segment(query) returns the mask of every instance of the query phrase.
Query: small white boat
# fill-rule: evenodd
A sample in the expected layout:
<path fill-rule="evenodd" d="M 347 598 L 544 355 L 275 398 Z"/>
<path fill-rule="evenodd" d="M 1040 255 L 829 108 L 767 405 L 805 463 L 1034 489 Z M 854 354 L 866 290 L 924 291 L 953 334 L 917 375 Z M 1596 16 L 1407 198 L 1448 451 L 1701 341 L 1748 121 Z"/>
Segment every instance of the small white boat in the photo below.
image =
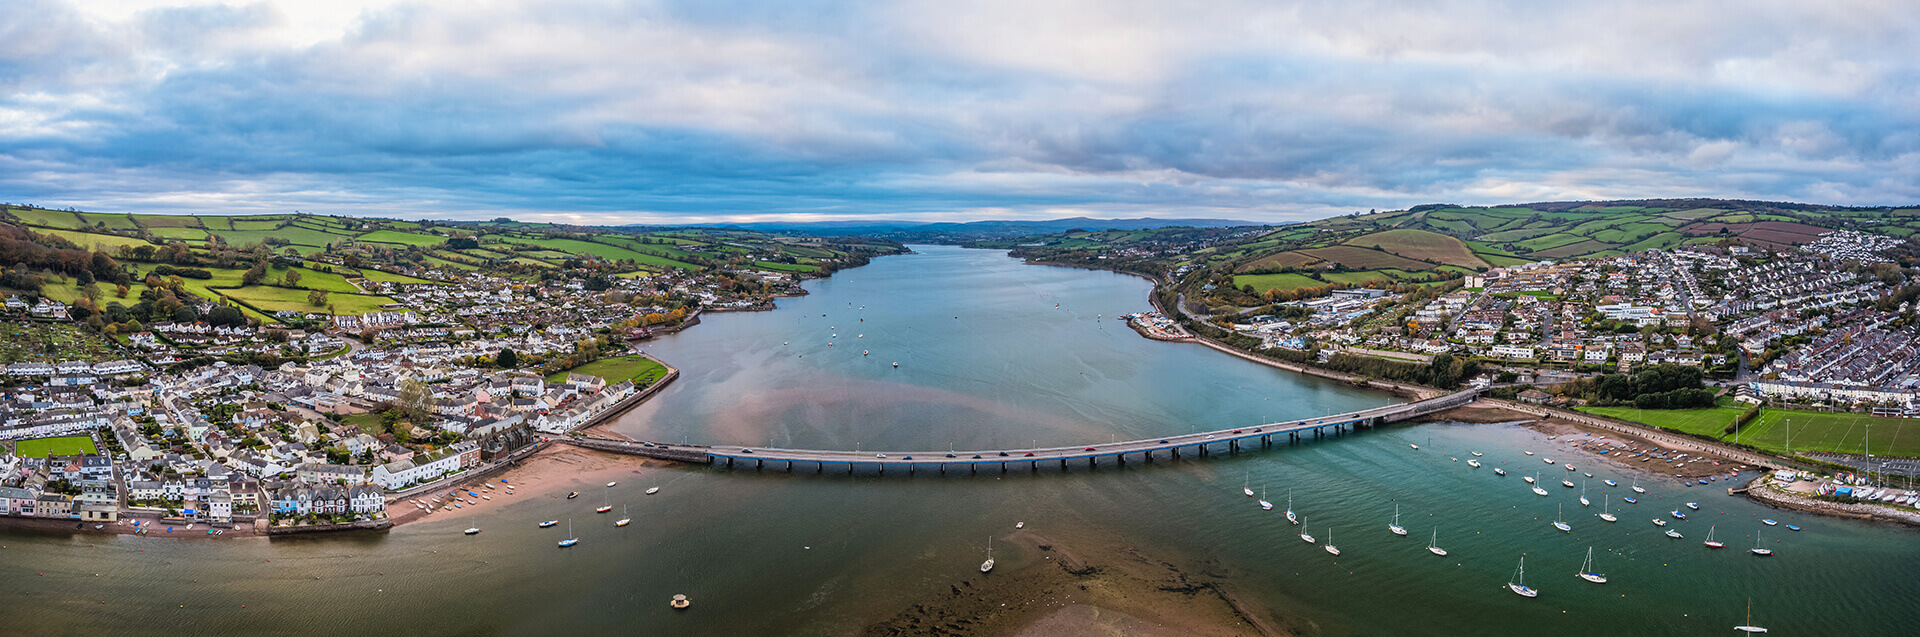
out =
<path fill-rule="evenodd" d="M 1692 510 L 1699 510 L 1699 505 L 1694 502 L 1688 502 L 1684 504 L 1688 508 Z"/>
<path fill-rule="evenodd" d="M 1263 510 L 1270 510 L 1273 508 L 1273 504 L 1265 498 L 1265 486 L 1261 491 L 1261 496 L 1258 503 Z"/>
<path fill-rule="evenodd" d="M 1437 527 L 1436 527 L 1430 540 L 1430 544 L 1428 550 L 1432 553 L 1439 556 L 1446 556 L 1447 552 L 1443 549 L 1437 546 Z"/>
<path fill-rule="evenodd" d="M 1472 459 L 1467 460 L 1467 465 L 1474 468 L 1480 468 L 1482 465 L 1478 460 Z"/>
<path fill-rule="evenodd" d="M 1292 489 L 1289 489 L 1289 495 L 1288 506 L 1285 515 L 1289 522 L 1298 526 L 1299 521 L 1291 506 L 1293 499 Z"/>
<path fill-rule="evenodd" d="M 606 486 L 610 488 L 615 486 L 617 485 L 617 481 L 611 481 L 606 484 Z"/>
<path fill-rule="evenodd" d="M 1531 456 L 1535 455 L 1534 452 L 1530 451 L 1524 451 L 1525 455 Z"/>
<path fill-rule="evenodd" d="M 655 487 L 651 487 L 645 491 L 645 495 L 651 495 L 657 493 L 660 489 L 660 487 L 656 486 Z"/>
<path fill-rule="evenodd" d="M 616 521 L 615 526 L 618 527 L 622 527 L 626 526 L 632 521 L 627 511 L 627 507 L 623 504 L 623 518 Z"/>
<path fill-rule="evenodd" d="M 1724 543 L 1714 540 L 1714 533 L 1717 528 L 1717 525 L 1710 527 L 1709 535 L 1703 544 L 1707 547 L 1716 549 L 1724 547 Z"/>
<path fill-rule="evenodd" d="M 603 514 L 608 512 L 612 509 L 610 505 L 606 505 L 596 509 L 596 513 L 600 513 Z"/>
<path fill-rule="evenodd" d="M 1536 478 L 1532 476 L 1523 476 L 1523 480 L 1529 484 L 1533 484 L 1536 483 Z"/>
<path fill-rule="evenodd" d="M 1509 581 L 1509 588 L 1515 593 L 1524 597 L 1532 598 L 1537 597 L 1537 591 L 1524 585 L 1524 557 L 1522 557 L 1516 575 L 1516 581 Z"/>
<path fill-rule="evenodd" d="M 1583 506 L 1590 506 L 1590 502 L 1586 495 L 1587 491 L 1586 485 L 1583 482 L 1582 487 L 1582 493 L 1578 501 Z"/>
<path fill-rule="evenodd" d="M 1592 571 L 1592 548 L 1590 546 L 1586 559 L 1577 576 L 1588 581 L 1599 584 L 1607 583 L 1607 579 L 1603 574 L 1599 574 Z"/>
<path fill-rule="evenodd" d="M 1339 549 L 1332 543 L 1331 536 L 1331 527 L 1329 530 L 1329 541 L 1324 546 L 1325 550 L 1329 553 L 1336 556 L 1340 555 Z"/>
<path fill-rule="evenodd" d="M 1480 452 L 1474 451 L 1470 453 L 1475 457 L 1481 457 L 1483 454 Z"/>
<path fill-rule="evenodd" d="M 989 536 L 987 550 L 988 556 L 987 560 L 982 563 L 979 568 L 981 573 L 986 573 L 992 570 L 995 566 L 995 562 L 991 554 L 991 539 Z"/>
<path fill-rule="evenodd" d="M 548 528 L 556 525 L 558 520 L 550 520 L 539 523 L 538 528 Z"/>
<path fill-rule="evenodd" d="M 1553 524 L 1554 527 L 1564 532 L 1571 533 L 1571 527 L 1562 521 L 1560 516 L 1561 514 L 1557 512 L 1556 520 Z M 1558 512 L 1564 506 L 1557 508 Z"/>
<path fill-rule="evenodd" d="M 1752 603 L 1750 598 L 1746 622 L 1742 625 L 1736 626 L 1734 630 L 1750 633 L 1765 633 L 1770 631 L 1766 628 L 1752 625 L 1751 618 L 1751 609 Z"/>
<path fill-rule="evenodd" d="M 1545 463 L 1550 465 L 1555 463 L 1552 459 L 1548 458 L 1543 458 L 1543 459 Z"/>
<path fill-rule="evenodd" d="M 1304 526 L 1302 531 L 1299 535 L 1300 539 L 1307 543 L 1312 544 L 1316 543 L 1316 539 L 1311 535 L 1305 531 Z"/>
<path fill-rule="evenodd" d="M 1499 476 L 1503 476 L 1507 475 L 1503 468 L 1495 468 L 1494 473 Z"/>
<path fill-rule="evenodd" d="M 1667 522 L 1661 519 L 1655 518 L 1651 520 L 1655 525 L 1663 527 L 1667 526 Z"/>
<path fill-rule="evenodd" d="M 1538 486 L 1533 486 L 1532 490 L 1536 495 L 1543 496 L 1548 496 L 1550 495 L 1547 491 L 1542 488 Z"/>
<path fill-rule="evenodd" d="M 1396 503 L 1396 512 L 1393 521 L 1389 524 L 1388 529 L 1394 534 L 1402 536 L 1406 536 L 1407 532 L 1399 523 L 1399 517 L 1400 517 L 1398 505 Z"/>
<path fill-rule="evenodd" d="M 1773 550 L 1761 547 L 1759 534 L 1756 530 L 1756 546 L 1752 549 L 1750 549 L 1750 553 L 1760 556 L 1769 556 L 1773 555 Z"/>
<path fill-rule="evenodd" d="M 477 526 L 471 526 L 464 530 L 464 534 L 469 536 L 476 535 L 482 531 Z"/>
<path fill-rule="evenodd" d="M 1562 485 L 1567 488 L 1573 488 L 1575 485 L 1568 480 L 1562 480 Z"/>
<path fill-rule="evenodd" d="M 571 530 L 571 520 L 569 520 L 569 526 L 568 537 L 557 542 L 559 548 L 564 548 L 571 547 L 575 545 L 579 542 L 578 538 L 573 537 Z"/>
<path fill-rule="evenodd" d="M 1643 494 L 1647 492 L 1644 488 L 1637 486 L 1637 477 L 1630 488 L 1635 492 Z"/>
<path fill-rule="evenodd" d="M 1016 523 L 1016 529 L 1023 529 L 1024 527 L 1024 522 L 1022 521 Z"/>
<path fill-rule="evenodd" d="M 1604 481 L 1605 484 L 1610 487 L 1617 487 L 1617 483 L 1613 480 L 1609 479 Z"/>
<path fill-rule="evenodd" d="M 1253 491 L 1250 487 L 1250 483 L 1243 481 L 1243 492 L 1246 496 L 1251 498 L 1255 495 Z"/>
<path fill-rule="evenodd" d="M 1609 500 L 1603 497 L 1603 513 L 1598 516 L 1605 521 L 1612 523 L 1617 521 L 1617 517 L 1611 514 L 1609 508 Z"/>
<path fill-rule="evenodd" d="M 1669 537 L 1679 539 L 1683 537 L 1677 530 L 1671 529 L 1667 529 L 1664 533 Z"/>
<path fill-rule="evenodd" d="M 1417 444 L 1409 443 L 1409 446 L 1414 450 L 1419 450 L 1420 448 Z"/>

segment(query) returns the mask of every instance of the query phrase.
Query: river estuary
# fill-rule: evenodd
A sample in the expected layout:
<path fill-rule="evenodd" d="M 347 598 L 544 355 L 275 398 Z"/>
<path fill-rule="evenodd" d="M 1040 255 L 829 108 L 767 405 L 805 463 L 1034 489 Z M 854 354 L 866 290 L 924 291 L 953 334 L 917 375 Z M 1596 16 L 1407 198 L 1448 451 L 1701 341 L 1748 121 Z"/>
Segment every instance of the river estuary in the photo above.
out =
<path fill-rule="evenodd" d="M 964 579 L 989 587 L 1024 575 L 1051 557 L 1007 537 L 1017 522 L 1073 547 L 1096 565 L 1123 545 L 1225 588 L 1242 601 L 1326 634 L 1454 634 L 1671 635 L 1731 634 L 1752 599 L 1755 622 L 1781 634 L 1904 635 L 1920 625 L 1920 536 L 1902 528 L 1777 511 L 1725 494 L 1722 485 L 1690 488 L 1570 457 L 1593 473 L 1591 509 L 1557 481 L 1573 475 L 1538 458 L 1558 456 L 1559 442 L 1515 425 L 1402 425 L 1210 459 L 1088 468 L 874 475 L 680 466 L 639 467 L 615 489 L 592 485 L 580 500 L 532 496 L 470 519 L 447 513 L 382 534 L 221 541 L 0 531 L 0 632 L 13 635 L 104 634 L 625 634 L 646 635 L 847 634 L 942 594 Z M 1090 444 L 1342 412 L 1395 402 L 1394 397 L 1253 364 L 1197 346 L 1143 340 L 1116 317 L 1147 309 L 1147 281 L 1114 273 L 1021 264 L 999 252 L 916 245 L 917 254 L 891 257 L 808 284 L 811 296 L 782 300 L 777 312 L 710 314 L 694 329 L 647 343 L 644 350 L 681 368 L 682 378 L 613 426 L 630 437 L 671 442 L 898 451 Z M 1342 557 L 1302 542 L 1282 514 L 1289 493 L 1315 536 L 1332 531 Z M 1671 540 L 1649 521 L 1688 501 L 1701 504 Z M 1523 553 L 1536 599 L 1519 598 L 1504 586 Z M 1573 577 L 1589 546 L 1610 583 L 1598 586 Z M 556 550 L 563 529 L 535 529 L 545 519 L 572 519 L 580 546 Z M 591 512 L 604 499 L 636 519 L 624 529 Z M 1651 490 L 1635 505 L 1618 501 L 1635 475 Z M 1263 512 L 1239 490 L 1264 488 L 1276 510 Z M 991 535 L 999 567 L 988 577 L 977 573 Z M 1538 470 L 1552 495 L 1538 498 L 1520 478 Z M 673 612 L 665 601 L 680 592 L 697 601 L 691 611 Z M 1386 532 L 1396 503 L 1410 537 Z M 1728 549 L 1701 547 L 1710 524 Z M 1604 494 L 1619 523 L 1596 519 Z M 1756 532 L 1775 557 L 1750 556 Z M 1436 527 L 1445 559 L 1424 550 Z M 1483 470 L 1465 466 L 1470 451 L 1483 451 Z M 1552 528 L 1558 506 L 1573 532 Z M 487 530 L 477 537 L 460 535 L 471 522 Z"/>

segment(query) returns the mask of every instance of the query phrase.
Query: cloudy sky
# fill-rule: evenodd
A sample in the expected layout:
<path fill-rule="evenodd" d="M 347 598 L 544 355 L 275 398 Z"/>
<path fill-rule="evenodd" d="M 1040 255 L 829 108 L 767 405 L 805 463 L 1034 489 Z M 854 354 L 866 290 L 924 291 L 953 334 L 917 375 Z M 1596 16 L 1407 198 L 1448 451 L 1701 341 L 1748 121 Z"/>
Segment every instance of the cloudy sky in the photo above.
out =
<path fill-rule="evenodd" d="M 1473 204 L 1597 198 L 1726 197 L 1859 205 L 1920 204 L 1920 4 L 1909 0 L 1536 2 L 991 0 L 835 3 L 804 0 L 581 1 L 570 2 L 328 0 L 221 4 L 159 0 L 0 0 L 0 200 L 105 211 L 204 213 L 310 212 L 411 217 L 569 220 L 596 223 L 793 219 L 952 219 L 1155 216 L 1287 220 L 1432 202 Z"/>

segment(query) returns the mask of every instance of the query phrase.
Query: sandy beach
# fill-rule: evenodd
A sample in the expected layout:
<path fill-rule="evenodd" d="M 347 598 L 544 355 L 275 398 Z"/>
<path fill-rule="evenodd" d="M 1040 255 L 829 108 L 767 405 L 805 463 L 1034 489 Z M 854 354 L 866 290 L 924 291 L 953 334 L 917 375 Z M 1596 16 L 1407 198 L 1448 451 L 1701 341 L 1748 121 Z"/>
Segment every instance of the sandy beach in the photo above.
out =
<path fill-rule="evenodd" d="M 1588 426 L 1555 418 L 1542 419 L 1535 415 L 1513 411 L 1477 402 L 1432 415 L 1427 419 L 1474 423 L 1522 422 L 1521 426 L 1561 439 L 1552 441 L 1553 447 L 1536 450 L 1545 457 L 1565 456 L 1587 464 L 1603 464 L 1622 471 L 1637 472 L 1663 478 L 1690 478 L 1694 479 L 1754 469 L 1748 465 L 1698 451 L 1688 450 L 1687 460 L 1701 459 L 1684 463 L 1664 463 L 1657 459 L 1641 462 L 1642 458 L 1628 459 L 1634 453 L 1656 447 L 1666 447 L 1640 437 Z M 1599 454 L 1599 450 L 1610 450 L 1608 454 Z"/>
<path fill-rule="evenodd" d="M 647 479 L 671 463 L 663 461 L 606 453 L 557 444 L 537 452 L 502 473 L 455 482 L 429 493 L 390 502 L 388 508 L 391 519 L 397 525 L 452 515 L 456 517 L 490 512 L 511 503 L 532 498 L 564 498 L 569 491 L 579 491 L 581 502 L 589 502 L 611 481 L 626 483 Z M 448 511 L 438 508 L 447 502 L 449 492 L 461 492 L 465 498 L 461 507 Z M 413 502 L 427 503 L 436 496 L 442 501 L 429 513 L 414 506 Z M 487 498 L 464 496 L 467 490 Z M 481 486 L 483 482 L 495 487 L 491 491 Z M 512 495 L 507 494 L 507 485 L 515 487 Z"/>

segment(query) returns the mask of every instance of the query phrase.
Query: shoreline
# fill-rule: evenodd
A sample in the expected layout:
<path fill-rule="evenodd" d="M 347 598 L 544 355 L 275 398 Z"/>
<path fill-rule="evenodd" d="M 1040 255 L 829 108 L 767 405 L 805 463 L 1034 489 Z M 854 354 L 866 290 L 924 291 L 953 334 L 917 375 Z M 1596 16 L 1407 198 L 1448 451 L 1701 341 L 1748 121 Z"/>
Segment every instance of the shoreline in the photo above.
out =
<path fill-rule="evenodd" d="M 1442 389 L 1367 378 L 1333 370 L 1273 359 L 1225 345 L 1206 336 L 1189 330 L 1188 338 L 1175 340 L 1153 338 L 1142 333 L 1142 337 L 1168 343 L 1196 343 L 1251 362 L 1304 375 L 1334 380 L 1354 386 L 1382 391 L 1398 396 L 1420 400 L 1446 394 Z M 1146 279 L 1155 285 L 1147 297 L 1151 308 L 1167 317 L 1175 316 L 1161 306 L 1152 291 L 1164 282 L 1160 278 L 1146 274 L 1087 265 L 1023 259 L 1028 264 L 1111 272 Z"/>

